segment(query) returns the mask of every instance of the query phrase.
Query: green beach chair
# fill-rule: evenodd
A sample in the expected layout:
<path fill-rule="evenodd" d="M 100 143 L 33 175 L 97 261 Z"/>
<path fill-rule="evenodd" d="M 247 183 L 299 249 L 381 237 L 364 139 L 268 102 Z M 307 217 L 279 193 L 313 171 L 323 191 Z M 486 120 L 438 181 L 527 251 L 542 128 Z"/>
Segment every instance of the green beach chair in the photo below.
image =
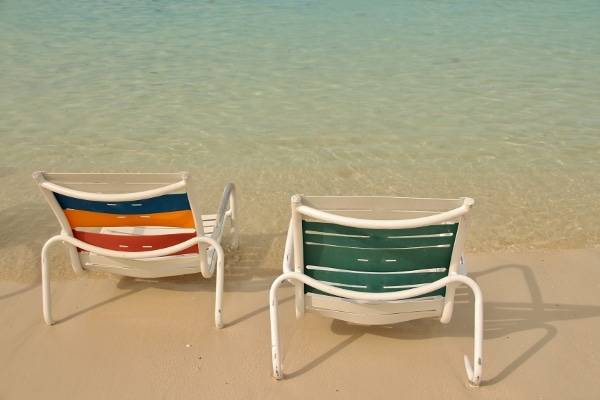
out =
<path fill-rule="evenodd" d="M 224 254 L 220 243 L 227 220 L 231 225 L 232 249 L 238 246 L 235 185 L 227 184 L 215 215 L 202 215 L 192 187 L 189 173 L 57 173 L 35 172 L 33 176 L 60 224 L 61 232 L 47 241 L 42 248 L 42 279 L 44 320 L 50 325 L 55 324 L 51 313 L 49 249 L 54 243 L 63 243 L 67 246 L 72 266 L 76 272 L 94 271 L 140 278 L 153 278 L 196 273 L 200 272 L 206 278 L 211 278 L 216 271 L 215 323 L 219 328 L 223 327 L 222 314 L 222 304 L 224 272 Z"/>
<path fill-rule="evenodd" d="M 325 197 L 294 195 L 292 199 L 292 216 L 286 242 L 282 274 L 273 281 L 270 292 L 270 309 L 273 374 L 276 379 L 284 379 L 279 336 L 277 291 L 283 281 L 288 281 L 295 286 L 296 315 L 299 319 L 307 312 L 354 323 L 369 325 L 393 324 L 421 318 L 438 317 L 442 323 L 448 323 L 452 315 L 456 287 L 464 283 L 473 291 L 475 300 L 474 345 L 474 365 L 464 356 L 468 378 L 472 386 L 480 386 L 482 368 L 483 303 L 481 290 L 475 281 L 466 276 L 466 268 L 462 253 L 468 228 L 470 210 L 474 202 L 471 198 L 451 199 L 433 199 L 386 197 L 351 197 L 331 196 Z"/>

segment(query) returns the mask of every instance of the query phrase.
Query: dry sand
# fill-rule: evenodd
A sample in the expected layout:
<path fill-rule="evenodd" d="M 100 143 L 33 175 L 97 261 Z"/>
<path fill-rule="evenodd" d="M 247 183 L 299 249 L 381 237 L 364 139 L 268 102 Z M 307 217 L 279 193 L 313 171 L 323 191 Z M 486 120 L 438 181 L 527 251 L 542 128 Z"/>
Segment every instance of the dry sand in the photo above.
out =
<path fill-rule="evenodd" d="M 234 399 L 382 399 L 393 398 L 428 399 L 600 399 L 600 346 L 597 339 L 600 328 L 600 248 L 551 253 L 477 254 L 468 256 L 469 271 L 483 289 L 485 305 L 483 383 L 479 389 L 468 386 L 461 355 L 472 355 L 472 297 L 466 288 L 459 289 L 453 320 L 446 326 L 435 320 L 423 320 L 385 327 L 356 326 L 312 315 L 296 321 L 293 310 L 292 289 L 286 285 L 280 293 L 281 333 L 286 381 L 276 382 L 271 376 L 268 304 L 268 290 L 274 274 L 227 280 L 224 308 L 225 328 L 218 331 L 213 323 L 214 282 L 198 279 L 198 284 L 175 280 L 141 281 L 130 279 L 85 279 L 53 284 L 53 311 L 58 324 L 46 327 L 42 317 L 40 284 L 0 283 L 0 399 L 186 399 L 203 398 Z"/>

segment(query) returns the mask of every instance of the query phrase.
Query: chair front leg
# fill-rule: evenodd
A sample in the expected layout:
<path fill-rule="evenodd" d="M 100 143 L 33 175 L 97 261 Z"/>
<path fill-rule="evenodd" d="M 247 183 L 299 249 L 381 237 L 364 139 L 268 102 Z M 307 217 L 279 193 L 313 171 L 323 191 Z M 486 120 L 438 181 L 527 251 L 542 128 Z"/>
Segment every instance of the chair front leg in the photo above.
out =
<path fill-rule="evenodd" d="M 218 256 L 217 265 L 216 285 L 215 296 L 216 294 L 215 303 L 215 324 L 219 329 L 224 327 L 222 312 L 222 308 L 224 287 L 224 271 L 223 254 Z"/>
<path fill-rule="evenodd" d="M 214 248 L 217 257 L 216 274 L 215 301 L 215 326 L 220 329 L 224 327 L 223 321 L 222 310 L 224 286 L 224 252 L 221 246 L 213 239 L 206 237 L 197 238 L 198 241 L 207 243 Z"/>
<path fill-rule="evenodd" d="M 272 349 L 272 361 L 273 375 L 275 379 L 280 380 L 284 379 L 284 375 L 280 347 L 279 333 L 278 310 L 277 290 L 283 280 L 280 275 L 273 283 L 270 290 L 269 302 L 270 306 L 271 335 Z"/>
<path fill-rule="evenodd" d="M 465 354 L 464 358 L 465 366 L 470 384 L 475 387 L 479 387 L 482 378 L 483 358 L 482 352 L 483 342 L 483 302 L 482 293 L 476 282 L 470 278 L 464 277 L 463 282 L 469 286 L 472 290 L 475 298 L 474 317 L 474 352 L 473 359 L 474 363 L 473 365 Z"/>
<path fill-rule="evenodd" d="M 51 245 L 61 240 L 59 236 L 56 236 L 49 239 L 44 245 L 41 252 L 42 286 L 43 314 L 46 324 L 51 325 L 55 324 L 52 314 L 51 305 L 50 269 L 48 252 Z"/>

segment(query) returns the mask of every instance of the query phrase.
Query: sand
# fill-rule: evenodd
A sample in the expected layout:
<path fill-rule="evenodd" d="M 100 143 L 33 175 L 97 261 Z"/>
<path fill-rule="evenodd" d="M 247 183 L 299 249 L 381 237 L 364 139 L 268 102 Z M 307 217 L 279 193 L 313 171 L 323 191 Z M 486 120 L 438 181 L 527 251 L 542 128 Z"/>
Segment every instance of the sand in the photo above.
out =
<path fill-rule="evenodd" d="M 382 327 L 356 326 L 313 315 L 295 320 L 291 287 L 286 284 L 280 292 L 281 341 L 287 380 L 278 382 L 271 377 L 268 302 L 268 291 L 275 273 L 261 273 L 227 279 L 224 306 L 225 329 L 213 327 L 214 281 L 198 278 L 198 282 L 174 280 L 139 281 L 127 278 L 94 279 L 86 278 L 53 284 L 53 309 L 57 324 L 49 327 L 42 321 L 41 285 L 0 282 L 0 399 L 182 399 L 205 398 L 234 399 L 383 399 L 394 398 L 429 399 L 600 399 L 600 346 L 597 339 L 600 328 L 600 248 L 548 253 L 468 254 L 469 271 L 482 288 L 485 304 L 483 385 L 476 389 L 468 386 L 462 359 L 463 353 L 472 357 L 472 297 L 464 286 L 458 292 L 458 301 L 452 321 L 446 326 L 433 319 Z"/>

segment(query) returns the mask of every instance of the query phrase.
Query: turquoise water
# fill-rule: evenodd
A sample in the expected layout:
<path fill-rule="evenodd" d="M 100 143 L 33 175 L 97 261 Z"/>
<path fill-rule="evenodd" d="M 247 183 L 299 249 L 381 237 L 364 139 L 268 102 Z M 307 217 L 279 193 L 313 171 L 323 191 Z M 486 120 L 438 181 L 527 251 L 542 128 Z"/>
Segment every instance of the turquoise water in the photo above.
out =
<path fill-rule="evenodd" d="M 598 209 L 600 198 L 600 2 L 596 1 L 369 1 L 163 1 L 5 0 L 0 1 L 0 216 L 0 274 L 4 279 L 37 280 L 39 246 L 58 228 L 29 175 L 35 170 L 70 171 L 191 171 L 205 191 L 207 209 L 213 208 L 226 181 L 236 182 L 242 216 L 243 248 L 229 258 L 229 273 L 279 268 L 291 194 L 374 194 L 408 196 L 475 197 L 475 218 L 466 249 L 471 252 L 528 251 L 598 247 L 600 240 Z"/>

